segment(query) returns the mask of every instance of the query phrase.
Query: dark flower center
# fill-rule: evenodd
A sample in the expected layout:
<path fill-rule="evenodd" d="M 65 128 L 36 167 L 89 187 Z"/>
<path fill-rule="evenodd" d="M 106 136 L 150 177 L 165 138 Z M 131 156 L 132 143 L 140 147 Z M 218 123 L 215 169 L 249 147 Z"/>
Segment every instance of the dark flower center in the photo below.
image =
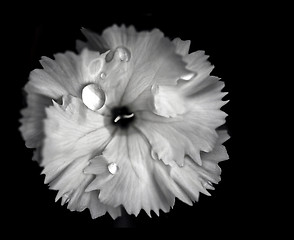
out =
<path fill-rule="evenodd" d="M 124 107 L 115 107 L 111 110 L 112 116 L 112 124 L 119 127 L 123 129 L 127 129 L 134 120 L 135 118 L 134 112 L 133 114 L 127 107 L 123 106 Z"/>

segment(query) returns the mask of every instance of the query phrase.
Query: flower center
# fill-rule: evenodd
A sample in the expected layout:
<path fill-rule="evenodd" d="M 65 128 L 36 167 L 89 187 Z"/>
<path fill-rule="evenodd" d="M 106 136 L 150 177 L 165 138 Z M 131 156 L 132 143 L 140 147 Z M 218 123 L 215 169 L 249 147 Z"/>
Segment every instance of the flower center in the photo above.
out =
<path fill-rule="evenodd" d="M 112 124 L 121 128 L 124 129 L 128 128 L 130 124 L 134 121 L 135 117 L 134 113 L 131 112 L 127 107 L 123 106 L 124 107 L 115 107 L 111 110 L 112 116 Z"/>

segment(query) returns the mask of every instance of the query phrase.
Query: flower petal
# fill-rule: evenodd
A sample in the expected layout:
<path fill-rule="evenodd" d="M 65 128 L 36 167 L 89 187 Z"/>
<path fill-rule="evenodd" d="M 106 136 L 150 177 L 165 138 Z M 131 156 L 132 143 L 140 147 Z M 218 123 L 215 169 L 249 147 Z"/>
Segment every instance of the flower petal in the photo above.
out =
<path fill-rule="evenodd" d="M 97 156 L 95 157 L 89 161 L 89 165 L 84 169 L 84 173 L 89 174 L 95 174 L 95 175 L 104 173 L 107 168 L 107 162 L 103 156 Z"/>
<path fill-rule="evenodd" d="M 185 81 L 181 82 L 181 90 L 180 90 L 184 95 L 188 96 L 194 93 L 195 93 L 208 85 L 213 84 L 207 79 L 214 80 L 219 80 L 218 78 L 214 79 L 214 77 L 209 77 L 209 75 L 213 69 L 214 67 L 207 60 L 208 56 L 204 54 L 204 51 L 197 51 L 192 53 L 185 56 L 184 57 L 184 61 L 188 62 L 187 67 L 187 68 L 195 73 L 194 77 L 189 80 L 190 81 Z"/>
<path fill-rule="evenodd" d="M 171 169 L 171 177 L 183 190 L 189 197 L 192 201 L 198 201 L 199 196 L 199 192 L 203 192 L 202 193 L 210 196 L 210 194 L 203 186 L 201 178 L 201 171 L 203 171 L 199 165 L 195 165 L 197 164 L 187 156 L 185 160 L 185 165 L 182 167 L 178 167 L 178 166 Z"/>
<path fill-rule="evenodd" d="M 150 107 L 134 113 L 137 118 L 136 126 L 144 133 L 152 147 L 152 150 L 156 153 L 158 158 L 163 160 L 164 164 L 169 164 L 173 161 L 177 162 L 180 166 L 184 164 L 184 156 L 188 155 L 201 166 L 200 151 L 208 152 L 211 151 L 215 143 L 217 136 L 215 129 L 225 123 L 225 117 L 228 115 L 219 109 L 227 102 L 221 99 L 227 94 L 221 91 L 224 85 L 218 78 L 207 76 L 210 70 L 203 70 L 203 75 L 197 75 L 195 79 L 192 79 L 181 85 L 177 86 L 162 86 L 155 92 L 153 101 L 155 108 L 153 112 L 166 118 L 155 117 L 150 111 Z M 176 120 L 167 124 L 166 117 L 172 117 Z M 190 85 L 191 89 L 186 88 L 186 85 Z M 204 80 L 197 81 L 204 76 Z M 148 115 L 148 121 L 146 118 Z"/>
<path fill-rule="evenodd" d="M 206 195 L 210 196 L 210 193 L 206 190 L 213 190 L 212 182 L 216 184 L 220 181 L 220 175 L 221 171 L 217 164 L 219 162 L 228 159 L 228 156 L 225 147 L 222 145 L 229 137 L 226 130 L 217 131 L 219 138 L 218 138 L 212 151 L 207 153 L 201 153 L 202 163 L 202 167 L 193 161 L 190 157 L 186 156 L 185 159 L 185 165 L 181 167 L 173 163 L 169 166 L 164 165 L 159 161 L 155 161 L 154 171 L 154 175 L 157 182 L 162 191 L 167 195 L 169 194 L 178 198 L 182 201 L 190 205 L 195 201 L 198 201 L 200 192 Z"/>
<path fill-rule="evenodd" d="M 120 207 L 116 207 L 116 208 L 103 204 L 98 198 L 99 191 L 92 191 L 88 193 L 86 193 L 91 195 L 90 199 L 89 208 L 91 215 L 93 219 L 101 216 L 108 212 L 113 219 L 115 219 L 120 216 L 121 216 L 121 209 Z"/>
<path fill-rule="evenodd" d="M 182 57 L 175 52 L 176 46 L 161 34 L 163 33 L 156 29 L 150 32 L 136 32 L 133 26 L 126 28 L 125 26 L 119 27 L 115 25 L 112 27 L 108 28 L 103 32 L 101 37 L 91 35 L 91 38 L 95 38 L 90 42 L 107 42 L 109 48 L 113 51 L 119 47 L 124 47 L 130 51 L 130 60 L 125 64 L 128 68 L 129 75 L 123 77 L 122 73 L 118 71 L 116 75 L 113 74 L 108 81 L 111 82 L 119 80 L 121 89 L 114 94 L 121 100 L 121 105 L 127 105 L 135 101 L 145 90 L 150 90 L 153 84 L 164 85 L 175 85 L 180 77 L 192 73 L 185 68 L 186 64 L 182 59 Z"/>
<path fill-rule="evenodd" d="M 32 92 L 40 94 L 56 99 L 60 98 L 61 96 L 69 93 L 77 97 L 79 78 L 81 76 L 80 69 L 81 63 L 80 65 L 81 60 L 80 57 L 71 52 L 67 52 L 64 54 L 59 54 L 55 55 L 55 60 L 46 57 L 42 57 L 40 61 L 44 69 L 36 69 L 31 72 L 30 75 L 28 84 L 25 86 L 25 90 L 30 93 Z"/>
<path fill-rule="evenodd" d="M 228 159 L 228 156 L 225 147 L 222 145 L 229 137 L 226 131 L 222 130 L 217 132 L 219 136 L 214 148 L 211 152 L 201 154 L 203 164 L 200 166 L 194 162 L 191 158 L 185 156 L 185 166 L 181 167 L 176 166 L 171 168 L 171 177 L 191 199 L 193 201 L 198 201 L 199 192 L 209 196 L 210 194 L 206 189 L 214 190 L 214 189 L 211 183 L 217 184 L 220 180 L 220 176 L 221 170 L 217 164 L 220 161 Z M 223 149 L 220 152 L 219 149 Z M 218 153 L 218 155 L 215 154 Z"/>
<path fill-rule="evenodd" d="M 84 28 L 80 29 L 86 38 L 87 38 L 88 42 L 83 44 L 83 42 L 79 41 L 77 45 L 77 50 L 79 51 L 86 46 L 90 49 L 94 51 L 98 51 L 101 53 L 105 52 L 110 49 L 109 44 L 102 38 L 97 34 L 96 33 Z"/>
<path fill-rule="evenodd" d="M 97 77 L 101 71 L 104 63 L 104 56 L 100 56 L 99 52 L 93 52 L 85 48 L 79 56 L 74 53 L 69 51 L 63 54 L 59 53 L 55 55 L 54 54 L 55 60 L 43 56 L 40 62 L 44 69 L 35 69 L 30 74 L 29 81 L 25 87 L 25 90 L 29 93 L 36 93 L 55 99 L 59 99 L 61 96 L 69 94 L 76 97 L 81 97 L 81 90 L 87 83 L 100 81 Z"/>
<path fill-rule="evenodd" d="M 35 148 L 40 146 L 44 135 L 43 130 L 43 119 L 46 117 L 45 110 L 46 107 L 52 104 L 50 98 L 41 95 L 35 94 L 27 94 L 27 107 L 21 111 L 22 117 L 20 121 L 22 125 L 21 125 L 19 129 L 21 133 L 27 147 L 30 148 Z"/>
<path fill-rule="evenodd" d="M 206 152 L 211 151 L 217 138 L 215 128 L 222 124 L 224 116 L 212 113 L 207 115 L 207 112 L 204 112 L 192 110 L 180 118 L 176 119 L 168 124 L 166 123 L 165 118 L 160 118 L 156 121 L 152 121 L 153 114 L 149 112 L 138 112 L 136 114 L 137 120 L 135 124 L 137 128 L 141 130 L 148 140 L 153 150 L 162 161 L 166 164 L 170 165 L 173 161 L 177 162 L 181 167 L 184 163 L 184 156 L 187 154 L 196 162 L 201 166 L 200 151 L 204 151 Z M 149 116 L 149 120 L 144 120 L 148 114 Z"/>
<path fill-rule="evenodd" d="M 155 84 L 162 85 L 176 85 L 177 81 L 183 76 L 192 73 L 186 69 L 186 65 L 181 56 L 176 54 L 174 45 L 167 39 L 162 37 L 159 31 L 154 30 L 150 34 L 149 39 L 145 38 L 148 44 L 146 42 L 146 47 L 141 49 L 140 55 L 134 55 L 133 59 L 136 60 L 134 67 L 135 70 L 132 75 L 125 90 L 125 93 L 122 100 L 122 104 L 128 104 L 136 100 L 137 98 L 144 90 L 149 89 Z"/>
<path fill-rule="evenodd" d="M 151 157 L 148 144 L 142 136 L 133 128 L 129 128 L 127 134 L 126 134 L 119 130 L 115 135 L 102 154 L 108 163 L 116 163 L 119 168 L 116 174 L 115 174 L 110 177 L 109 173 L 105 175 L 97 175 L 97 181 L 94 180 L 91 189 L 93 191 L 95 185 L 100 191 L 99 198 L 101 202 L 115 207 L 122 205 L 128 213 L 138 215 L 141 209 L 144 209 L 149 216 L 152 209 L 158 215 L 161 208 L 164 212 L 169 211 L 170 207 L 174 204 L 174 196 L 162 191 L 153 175 L 154 161 Z"/>
<path fill-rule="evenodd" d="M 174 197 L 176 197 L 182 201 L 189 205 L 193 205 L 189 197 L 188 196 L 178 184 L 172 179 L 170 175 L 171 171 L 171 167 L 169 166 L 164 165 L 161 161 L 156 161 L 155 164 L 154 173 L 154 177 L 156 181 L 158 184 L 158 186 L 165 195 L 169 196 L 169 198 L 174 199 Z M 172 167 L 176 167 L 178 166 L 174 166 Z"/>
<path fill-rule="evenodd" d="M 221 161 L 223 161 L 229 159 L 226 149 L 222 144 L 229 139 L 229 136 L 226 130 L 220 130 L 218 131 L 217 132 L 219 137 L 218 138 L 216 142 L 215 146 L 212 151 L 207 153 L 203 152 L 201 152 L 201 157 L 205 164 L 202 166 L 206 168 L 205 163 L 207 165 L 211 164 L 207 162 L 213 162 L 217 163 Z"/>
<path fill-rule="evenodd" d="M 187 68 L 195 74 L 188 77 L 189 74 L 180 78 L 186 81 L 179 81 L 177 85 L 173 86 L 162 86 L 154 85 L 140 94 L 134 102 L 130 104 L 133 111 L 140 111 L 144 110 L 153 112 L 158 115 L 166 117 L 175 117 L 185 113 L 196 107 L 208 108 L 218 109 L 226 103 L 226 102 L 220 100 L 227 94 L 220 92 L 224 85 L 217 77 L 209 76 L 214 67 L 207 61 L 208 56 L 205 55 L 203 51 L 198 51 L 184 56 L 183 60 L 188 63 Z M 181 54 L 187 53 L 189 48 L 189 43 L 175 38 L 174 43 L 176 47 L 176 51 Z"/>
<path fill-rule="evenodd" d="M 41 164 L 44 168 L 43 172 L 46 176 L 45 183 L 50 183 L 50 189 L 59 190 L 56 200 L 63 196 L 63 202 L 68 202 L 68 209 L 81 211 L 86 207 L 90 208 L 91 202 L 91 195 L 85 192 L 85 188 L 93 179 L 93 175 L 87 175 L 82 171 L 88 164 L 93 155 L 95 155 L 103 150 L 109 141 L 114 130 L 111 126 L 106 126 L 104 121 L 108 121 L 107 117 L 101 115 L 86 108 L 80 99 L 69 96 L 64 96 L 62 105 L 53 102 L 53 106 L 46 109 L 47 117 L 44 121 L 45 132 L 46 136 L 43 148 L 43 159 Z"/>
<path fill-rule="evenodd" d="M 155 91 L 154 96 L 154 108 L 153 112 L 161 116 L 168 117 L 175 117 L 182 114 L 186 113 L 187 109 L 186 104 L 186 100 L 181 94 L 177 86 L 158 86 L 157 91 Z"/>
<path fill-rule="evenodd" d="M 180 55 L 184 56 L 188 54 L 191 42 L 192 41 L 188 40 L 184 41 L 179 38 L 176 38 L 172 41 L 175 45 L 176 49 L 176 53 L 180 54 Z"/>

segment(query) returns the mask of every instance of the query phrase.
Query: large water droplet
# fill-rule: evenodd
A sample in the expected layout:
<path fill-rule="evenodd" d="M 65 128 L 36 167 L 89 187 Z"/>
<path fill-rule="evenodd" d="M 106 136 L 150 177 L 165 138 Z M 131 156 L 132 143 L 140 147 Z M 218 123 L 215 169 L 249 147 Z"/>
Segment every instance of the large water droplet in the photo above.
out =
<path fill-rule="evenodd" d="M 116 174 L 116 173 L 118 169 L 118 167 L 116 163 L 111 163 L 108 165 L 108 169 L 109 171 L 112 175 Z"/>
<path fill-rule="evenodd" d="M 94 83 L 91 83 L 84 87 L 82 91 L 82 100 L 85 105 L 90 109 L 94 111 L 95 111 L 101 108 L 105 103 L 106 98 L 105 95 L 104 91 L 98 85 Z"/>

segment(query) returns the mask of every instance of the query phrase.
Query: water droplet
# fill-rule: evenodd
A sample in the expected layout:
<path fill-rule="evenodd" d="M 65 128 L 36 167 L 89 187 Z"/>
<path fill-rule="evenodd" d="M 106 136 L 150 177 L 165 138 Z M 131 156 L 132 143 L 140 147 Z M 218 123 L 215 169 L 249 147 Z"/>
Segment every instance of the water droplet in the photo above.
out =
<path fill-rule="evenodd" d="M 120 46 L 122 47 L 118 47 L 117 46 L 116 51 L 121 61 L 127 62 L 129 61 L 131 57 L 131 53 L 130 53 L 129 49 L 125 48 L 127 47 Z"/>
<path fill-rule="evenodd" d="M 106 77 L 106 73 L 102 72 L 100 74 L 100 78 L 103 79 L 107 78 Z"/>
<path fill-rule="evenodd" d="M 98 85 L 94 83 L 91 83 L 84 87 L 82 91 L 82 100 L 85 105 L 90 109 L 94 111 L 95 111 L 101 108 L 105 103 L 106 98 L 105 95 L 104 91 Z"/>
<path fill-rule="evenodd" d="M 110 52 L 106 55 L 105 60 L 106 62 L 110 62 L 111 61 L 115 58 L 115 59 L 119 58 L 122 62 L 128 62 L 130 60 L 131 56 L 131 52 L 127 48 L 123 46 L 119 46 L 114 50 L 108 51 Z"/>
<path fill-rule="evenodd" d="M 116 163 L 111 163 L 108 165 L 108 169 L 109 171 L 112 175 L 116 174 L 116 173 L 118 169 L 118 167 Z"/>
<path fill-rule="evenodd" d="M 181 79 L 185 80 L 189 80 L 193 78 L 195 75 L 194 73 L 191 73 L 181 76 Z"/>

